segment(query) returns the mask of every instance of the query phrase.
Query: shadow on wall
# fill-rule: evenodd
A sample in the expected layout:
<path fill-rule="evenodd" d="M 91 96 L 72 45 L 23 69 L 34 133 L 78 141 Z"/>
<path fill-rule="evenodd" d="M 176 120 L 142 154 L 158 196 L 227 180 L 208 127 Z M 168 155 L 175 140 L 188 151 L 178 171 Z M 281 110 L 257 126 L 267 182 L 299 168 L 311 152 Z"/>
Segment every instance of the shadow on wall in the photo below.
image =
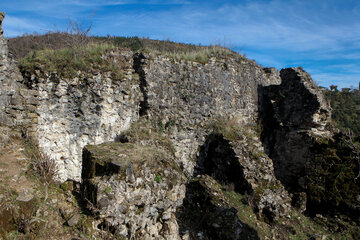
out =
<path fill-rule="evenodd" d="M 182 207 L 178 209 L 177 216 L 179 227 L 179 231 L 181 235 L 187 235 L 192 239 L 221 239 L 225 240 L 250 239 L 260 239 L 256 231 L 246 224 L 240 221 L 236 209 L 228 205 L 224 199 L 221 187 L 231 191 L 242 193 L 250 191 L 250 187 L 244 177 L 243 170 L 234 153 L 229 142 L 224 139 L 222 135 L 210 134 L 200 150 L 200 152 L 192 181 L 187 184 L 186 191 L 186 195 Z"/>
<path fill-rule="evenodd" d="M 315 95 L 309 92 L 304 85 L 296 81 L 289 81 L 295 83 L 265 86 L 258 86 L 259 98 L 259 120 L 262 126 L 261 139 L 265 152 L 272 160 L 274 164 L 274 170 L 276 178 L 280 181 L 288 191 L 295 192 L 303 190 L 299 184 L 299 180 L 304 174 L 306 162 L 313 157 L 310 151 L 312 145 L 311 140 L 305 131 L 317 126 L 313 122 L 312 116 L 320 107 Z"/>
<path fill-rule="evenodd" d="M 208 175 L 212 177 L 229 190 L 231 191 L 235 191 L 242 194 L 251 192 L 251 186 L 246 180 L 244 176 L 243 168 L 237 158 L 235 153 L 232 148 L 229 141 L 225 139 L 222 135 L 218 134 L 210 134 L 207 138 L 203 146 L 201 146 L 199 156 L 194 171 L 194 177 L 198 175 Z"/>

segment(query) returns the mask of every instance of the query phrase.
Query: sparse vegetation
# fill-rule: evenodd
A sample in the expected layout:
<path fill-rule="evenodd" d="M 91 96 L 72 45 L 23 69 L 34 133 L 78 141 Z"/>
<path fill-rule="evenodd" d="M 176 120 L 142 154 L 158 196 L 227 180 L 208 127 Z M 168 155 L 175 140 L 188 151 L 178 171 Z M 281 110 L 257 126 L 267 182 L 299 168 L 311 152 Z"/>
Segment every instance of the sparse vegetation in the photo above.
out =
<path fill-rule="evenodd" d="M 76 48 L 50 49 L 45 49 L 31 52 L 19 61 L 19 67 L 21 71 L 33 72 L 37 69 L 41 69 L 50 72 L 57 72 L 60 76 L 67 77 L 75 77 L 78 71 L 87 72 L 97 70 L 105 72 L 109 71 L 115 74 L 116 79 L 121 79 L 122 71 L 121 64 L 116 64 L 110 60 L 104 59 L 102 56 L 108 51 L 114 49 L 114 45 L 108 44 L 92 43 Z"/>
<path fill-rule="evenodd" d="M 24 142 L 25 146 L 25 152 L 27 156 L 31 159 L 30 168 L 32 170 L 40 176 L 44 183 L 49 184 L 53 181 L 58 172 L 58 168 L 56 162 L 48 156 L 40 151 L 37 145 L 34 141 L 34 140 L 29 137 L 26 137 Z"/>
<path fill-rule="evenodd" d="M 94 231 L 91 223 L 94 219 L 86 215 L 81 213 L 80 203 L 76 201 L 76 194 L 70 183 L 62 184 L 62 188 L 50 179 L 48 170 L 45 175 L 36 169 L 33 170 L 34 162 L 34 156 L 39 157 L 38 149 L 23 132 L 24 139 L 17 136 L 10 136 L 10 140 L 5 148 L 0 148 L 0 162 L 2 162 L 1 168 L 7 170 L 4 176 L 0 175 L 0 239 L 70 239 L 80 237 L 88 239 L 95 239 Z M 76 227 L 68 227 L 62 224 L 67 220 L 64 218 L 67 213 L 77 213 L 81 214 L 81 220 Z M 26 201 L 23 196 L 29 196 Z"/>
<path fill-rule="evenodd" d="M 294 209 L 290 212 L 288 216 L 281 218 L 276 222 L 271 225 L 259 220 L 256 214 L 253 210 L 252 207 L 247 204 L 248 201 L 247 196 L 233 191 L 228 191 L 223 188 L 223 193 L 229 200 L 230 205 L 238 210 L 238 216 L 240 220 L 248 225 L 255 230 L 261 239 L 265 239 L 270 236 L 280 237 L 280 239 L 305 240 L 312 239 L 316 236 L 325 237 L 322 239 L 357 239 L 358 233 L 355 227 L 350 226 L 343 222 L 345 228 L 340 232 L 333 231 L 327 227 L 328 222 L 322 222 L 318 219 L 315 220 L 300 213 Z"/>
<path fill-rule="evenodd" d="M 45 70 L 52 71 L 56 71 L 66 77 L 73 76 L 77 70 L 86 71 L 94 64 L 99 64 L 104 71 L 111 70 L 107 63 L 102 64 L 101 55 L 107 50 L 117 48 L 123 48 L 130 49 L 135 52 L 150 52 L 156 54 L 161 54 L 173 59 L 198 62 L 204 64 L 208 62 L 211 57 L 215 57 L 226 58 L 230 56 L 240 59 L 244 57 L 226 47 L 220 45 L 202 46 L 198 46 L 190 44 L 185 44 L 168 41 L 151 40 L 147 38 L 129 37 L 104 37 L 88 36 L 88 30 L 82 30 L 75 25 L 67 32 L 51 32 L 41 35 L 35 34 L 9 39 L 9 49 L 15 58 L 19 60 L 19 65 L 21 69 L 31 70 L 43 65 Z"/>
<path fill-rule="evenodd" d="M 224 138 L 231 141 L 235 141 L 242 140 L 245 138 L 256 138 L 259 130 L 257 125 L 246 125 L 240 124 L 239 119 L 235 118 L 223 117 L 219 117 L 214 119 L 205 127 L 213 131 L 214 135 L 215 134 L 224 136 Z M 253 155 L 258 157 L 262 155 L 262 153 L 260 153 L 255 149 L 253 149 Z"/>
<path fill-rule="evenodd" d="M 162 180 L 162 176 L 160 175 L 156 175 L 154 180 L 158 183 L 160 183 Z"/>
<path fill-rule="evenodd" d="M 353 133 L 354 141 L 360 144 L 360 90 L 346 91 L 340 91 L 334 90 L 336 91 L 325 91 L 326 95 L 330 102 L 332 109 L 332 119 L 337 127 L 348 132 L 349 128 Z"/>
<path fill-rule="evenodd" d="M 220 117 L 215 119 L 206 127 L 211 130 L 216 134 L 219 135 L 223 135 L 225 139 L 234 141 L 237 140 L 241 140 L 243 137 L 243 133 L 242 135 L 243 130 L 243 126 L 241 126 L 238 122 L 236 118 L 228 119 L 230 118 L 224 117 Z"/>
<path fill-rule="evenodd" d="M 161 54 L 173 59 L 189 61 L 198 62 L 202 64 L 206 64 L 210 59 L 212 57 L 217 57 L 226 58 L 229 56 L 233 56 L 233 57 L 237 56 L 240 57 L 240 55 L 239 55 L 227 48 L 215 45 L 213 46 L 206 46 L 198 47 L 194 49 L 187 51 L 171 50 L 173 51 L 161 51 L 153 49 L 146 49 L 149 51 L 153 52 L 157 54 Z"/>
<path fill-rule="evenodd" d="M 173 121 L 167 121 L 164 125 L 161 120 L 152 122 L 142 117 L 139 121 L 133 123 L 131 127 L 119 137 L 118 141 L 125 141 L 135 142 L 148 141 L 153 143 L 158 146 L 163 147 L 172 154 L 176 153 L 172 142 L 168 139 L 164 133 L 164 131 L 169 130 L 174 123 Z"/>
<path fill-rule="evenodd" d="M 105 190 L 105 193 L 108 194 L 111 192 L 111 187 L 109 186 L 107 186 Z"/>

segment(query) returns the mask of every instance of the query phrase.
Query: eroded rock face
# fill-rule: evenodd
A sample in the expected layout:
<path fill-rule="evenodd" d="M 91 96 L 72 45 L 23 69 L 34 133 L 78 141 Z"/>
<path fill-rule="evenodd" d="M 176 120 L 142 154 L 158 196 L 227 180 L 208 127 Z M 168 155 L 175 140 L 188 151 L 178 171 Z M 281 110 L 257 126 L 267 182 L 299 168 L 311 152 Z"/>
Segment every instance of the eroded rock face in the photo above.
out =
<path fill-rule="evenodd" d="M 98 144 L 108 141 L 114 141 L 118 135 L 129 127 L 131 123 L 138 119 L 139 103 L 142 97 L 139 87 L 139 80 L 133 69 L 132 51 L 116 51 L 108 53 L 112 60 L 123 63 L 123 78 L 119 80 L 113 78 L 111 72 L 83 73 L 79 72 L 77 77 L 71 78 L 60 77 L 56 72 L 48 72 L 40 67 L 34 73 L 24 72 L 25 79 L 20 77 L 17 83 L 14 76 L 7 77 L 2 84 L 6 86 L 0 90 L 6 92 L 1 94 L 1 99 L 6 109 L 2 113 L 3 123 L 8 126 L 21 129 L 24 135 L 31 137 L 37 142 L 41 151 L 56 161 L 59 171 L 58 180 L 63 181 L 69 179 L 81 181 L 81 174 L 82 148 L 88 144 Z M 14 66 L 13 75 L 20 72 Z M 12 69 L 7 64 L 5 69 Z"/>
<path fill-rule="evenodd" d="M 223 185 L 240 193 L 249 193 L 252 191 L 252 187 L 247 177 L 244 172 L 244 166 L 239 160 L 230 142 L 231 141 L 226 140 L 222 135 L 218 134 L 211 134 L 201 148 L 197 163 L 194 172 L 194 176 L 203 175 L 207 175 L 212 177 L 218 182 Z"/>
<path fill-rule="evenodd" d="M 308 73 L 299 68 L 290 68 L 281 70 L 282 83 L 280 85 L 270 86 L 262 88 L 264 94 L 261 100 L 263 108 L 261 112 L 264 125 L 264 129 L 262 134 L 266 151 L 270 157 L 274 162 L 275 174 L 288 188 L 295 189 L 299 187 L 299 181 L 304 174 L 304 168 L 307 161 L 312 158 L 311 145 L 312 137 L 319 138 L 326 138 L 331 136 L 330 127 L 331 108 L 321 92 L 316 86 Z"/>
<path fill-rule="evenodd" d="M 59 167 L 59 180 L 64 181 L 68 179 L 80 181 L 81 165 L 81 150 L 87 144 L 98 144 L 108 141 L 112 141 L 135 121 L 139 115 L 144 115 L 163 125 L 169 136 L 175 145 L 177 160 L 187 175 L 192 175 L 198 150 L 209 133 L 205 129 L 210 120 L 219 116 L 237 116 L 243 123 L 256 122 L 257 108 L 257 90 L 259 85 L 263 86 L 279 82 L 278 72 L 273 69 L 263 69 L 253 62 L 242 57 L 214 58 L 205 65 L 194 62 L 174 60 L 163 56 L 135 54 L 129 51 L 114 50 L 105 54 L 104 58 L 110 58 L 115 62 L 122 64 L 124 75 L 120 81 L 113 79 L 110 72 L 78 72 L 76 77 L 66 78 L 55 72 L 49 72 L 40 65 L 33 73 L 23 69 L 24 80 L 20 75 L 17 87 L 13 81 L 6 80 L 2 85 L 11 84 L 1 96 L 6 111 L 2 113 L 2 122 L 9 126 L 21 127 L 27 136 L 31 136 L 38 142 L 41 150 L 55 160 Z M 2 49 L 7 55 L 7 49 Z"/>
<path fill-rule="evenodd" d="M 321 92 L 312 81 L 309 74 L 299 68 L 290 68 L 281 70 L 282 85 L 276 86 L 269 86 L 261 89 L 264 94 L 261 99 L 262 107 L 261 113 L 264 126 L 262 137 L 266 151 L 274 162 L 275 175 L 293 195 L 292 201 L 293 205 L 303 212 L 305 211 L 312 216 L 323 214 L 332 217 L 338 214 L 344 219 L 350 219 L 355 222 L 359 222 L 358 216 L 360 210 L 355 200 L 360 188 L 360 183 L 357 178 L 359 165 L 359 147 L 352 143 L 351 138 L 330 125 L 331 108 Z"/>
<path fill-rule="evenodd" d="M 228 200 L 224 195 L 219 184 L 211 177 L 207 175 L 202 175 L 195 178 L 187 185 L 186 196 L 183 206 L 178 210 L 178 218 L 181 224 L 180 227 L 180 233 L 183 237 L 183 239 L 214 239 L 235 240 L 251 238 L 252 239 L 258 239 L 256 233 L 249 234 L 249 231 L 244 231 L 245 224 L 240 221 L 237 215 L 237 210 L 229 206 Z"/>
<path fill-rule="evenodd" d="M 18 108 L 23 109 L 23 106 L 9 107 L 11 105 L 17 105 L 15 99 L 18 94 L 17 93 L 18 87 L 19 89 L 18 83 L 22 78 L 18 70 L 14 61 L 9 55 L 7 44 L 7 40 L 3 36 L 3 31 L 1 27 L 3 21 L 5 17 L 4 13 L 0 11 L 0 103 L 1 107 L 0 114 L 0 124 L 8 126 L 12 126 L 14 122 L 15 115 L 9 116 L 12 113 L 17 112 Z"/>
<path fill-rule="evenodd" d="M 83 172 L 83 193 L 91 203 L 94 213 L 98 214 L 102 222 L 99 227 L 104 226 L 110 228 L 114 235 L 127 238 L 154 239 L 179 239 L 178 232 L 178 224 L 175 217 L 176 208 L 180 206 L 185 195 L 185 178 L 174 160 L 174 156 L 163 147 L 150 142 L 145 145 L 134 143 L 116 143 L 88 146 L 84 149 Z"/>
<path fill-rule="evenodd" d="M 235 117 L 240 120 L 241 124 L 255 124 L 257 118 L 258 96 L 258 86 L 264 86 L 280 83 L 279 72 L 275 69 L 264 69 L 255 63 L 243 57 L 213 58 L 204 65 L 200 63 L 174 59 L 150 54 L 144 56 L 142 68 L 144 75 L 146 98 L 147 116 L 160 122 L 171 129 L 169 136 L 174 143 L 177 153 L 179 163 L 188 176 L 192 176 L 199 145 L 203 145 L 206 138 L 210 133 L 206 130 L 206 126 L 214 119 L 220 116 Z"/>
<path fill-rule="evenodd" d="M 134 77 L 132 69 L 132 53 L 127 51 L 113 53 L 116 57 L 117 61 L 121 61 L 126 63 L 124 70 L 126 74 L 121 81 L 114 81 L 110 73 L 99 73 L 92 76 L 82 74 L 78 77 L 71 79 L 64 79 L 59 77 L 55 74 L 49 74 L 41 78 L 36 76 L 32 88 L 37 91 L 38 95 L 36 99 L 38 103 L 36 111 L 38 115 L 35 133 L 42 151 L 48 154 L 52 158 L 57 160 L 60 175 L 59 176 L 60 180 L 72 179 L 80 181 L 81 170 L 82 148 L 88 144 L 99 144 L 108 141 L 114 141 L 117 135 L 128 128 L 130 124 L 138 119 L 138 107 L 141 96 L 137 76 Z"/>
<path fill-rule="evenodd" d="M 149 55 L 142 58 L 143 79 L 147 83 L 143 85 L 146 93 L 146 116 L 160 123 L 175 146 L 177 161 L 187 176 L 198 175 L 193 172 L 200 146 L 206 147 L 206 142 L 212 134 L 212 129 L 208 125 L 221 116 L 226 116 L 230 119 L 236 119 L 236 125 L 243 126 L 245 130 L 251 126 L 256 126 L 258 111 L 258 92 L 259 86 L 266 86 L 280 83 L 278 71 L 274 69 L 262 69 L 253 62 L 243 58 L 211 59 L 205 66 L 199 63 L 184 61 L 178 61 L 160 56 Z M 230 142 L 228 146 L 236 157 L 234 161 L 236 161 L 239 169 L 238 176 L 244 175 L 244 185 L 248 192 L 257 192 L 258 197 L 256 203 L 259 213 L 271 212 L 271 221 L 288 213 L 290 200 L 285 190 L 274 176 L 272 161 L 263 152 L 260 140 L 254 134 L 254 130 L 250 130 L 251 133 L 245 134 L 241 140 L 223 139 Z M 229 174 L 226 169 L 223 173 L 215 172 L 209 173 L 203 172 L 199 174 L 208 174 L 212 176 Z M 224 164 L 224 169 L 227 162 L 219 157 L 219 161 L 214 168 L 218 168 L 219 165 Z M 271 191 L 265 192 L 266 186 L 274 186 Z M 233 180 L 229 180 L 231 184 L 236 184 Z M 220 143 L 217 148 L 223 148 Z"/>
<path fill-rule="evenodd" d="M 247 129 L 244 125 L 243 129 L 235 139 L 228 140 L 222 135 L 211 135 L 205 143 L 198 159 L 194 174 L 207 175 L 215 179 L 226 188 L 231 189 L 238 193 L 252 195 L 254 199 L 252 203 L 260 217 L 265 219 L 271 222 L 276 220 L 280 217 L 285 216 L 290 211 L 290 199 L 287 192 L 282 185 L 276 178 L 273 172 L 272 160 L 266 155 L 260 141 L 253 130 Z"/>

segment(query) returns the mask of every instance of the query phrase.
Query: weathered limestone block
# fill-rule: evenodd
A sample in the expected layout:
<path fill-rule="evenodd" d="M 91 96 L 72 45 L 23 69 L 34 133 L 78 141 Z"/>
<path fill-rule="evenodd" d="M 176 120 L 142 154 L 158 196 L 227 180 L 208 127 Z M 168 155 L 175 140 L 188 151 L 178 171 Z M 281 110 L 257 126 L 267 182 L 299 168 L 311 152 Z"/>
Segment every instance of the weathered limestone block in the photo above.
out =
<path fill-rule="evenodd" d="M 254 199 L 252 203 L 259 216 L 265 218 L 270 221 L 274 221 L 281 217 L 286 216 L 290 209 L 290 204 L 291 200 L 283 186 L 275 177 L 272 161 L 265 153 L 260 141 L 253 130 L 246 126 L 236 128 L 232 128 L 230 134 L 222 133 L 216 133 L 209 136 L 200 153 L 195 170 L 195 175 L 200 174 L 205 174 L 213 177 L 224 187 L 232 189 L 238 193 L 252 195 Z"/>
<path fill-rule="evenodd" d="M 274 105 L 276 109 L 278 121 L 282 123 L 285 126 L 296 127 L 303 129 L 316 129 L 320 134 L 325 136 L 329 134 L 327 127 L 328 128 L 331 117 L 331 108 L 329 103 L 321 91 L 312 80 L 310 74 L 299 68 L 290 68 L 281 70 L 281 75 L 282 83 L 280 86 L 279 94 L 283 99 L 282 101 L 276 101 Z M 281 96 L 282 92 L 283 96 Z"/>
<path fill-rule="evenodd" d="M 118 143 L 113 143 L 97 145 L 89 145 L 84 148 L 83 157 L 83 170 L 82 174 L 83 182 L 83 193 L 96 209 L 95 211 L 99 216 L 103 225 L 110 227 L 113 231 L 115 236 L 125 237 L 129 239 L 135 238 L 144 239 L 178 239 L 178 225 L 175 216 L 176 208 L 180 206 L 185 195 L 185 180 L 184 176 L 174 160 L 173 153 L 169 152 L 165 147 L 148 143 L 144 145 L 137 143 Z"/>
<path fill-rule="evenodd" d="M 316 87 L 309 74 L 299 68 L 290 68 L 281 70 L 282 85 L 265 87 L 260 91 L 264 93 L 262 97 L 262 108 L 261 112 L 264 125 L 262 136 L 266 151 L 274 162 L 275 175 L 293 195 L 292 204 L 302 212 L 307 211 L 309 215 L 322 214 L 329 216 L 341 215 L 343 219 L 349 219 L 353 222 L 358 223 L 360 209 L 355 199 L 360 190 L 360 182 L 357 178 L 358 172 L 360 151 L 358 146 L 352 142 L 351 138 L 333 127 L 330 120 L 331 116 L 331 109 L 320 89 Z"/>
<path fill-rule="evenodd" d="M 131 123 L 138 119 L 138 107 L 141 97 L 138 80 L 131 70 L 125 75 L 123 80 L 117 81 L 112 79 L 111 72 L 99 73 L 95 75 L 90 75 L 83 73 L 72 79 L 65 79 L 60 77 L 55 73 L 43 73 L 39 76 L 36 76 L 37 80 L 33 85 L 33 89 L 37 89 L 37 95 L 26 96 L 27 103 L 30 105 L 37 105 L 36 113 L 39 115 L 37 119 L 36 131 L 37 137 L 41 150 L 52 158 L 56 160 L 59 168 L 59 180 L 64 181 L 68 179 L 80 181 L 81 174 L 82 148 L 88 144 L 98 144 L 110 141 L 114 141 L 116 137 L 129 127 Z M 114 58 L 122 62 L 125 70 L 132 67 L 132 54 L 127 51 L 114 53 Z"/>

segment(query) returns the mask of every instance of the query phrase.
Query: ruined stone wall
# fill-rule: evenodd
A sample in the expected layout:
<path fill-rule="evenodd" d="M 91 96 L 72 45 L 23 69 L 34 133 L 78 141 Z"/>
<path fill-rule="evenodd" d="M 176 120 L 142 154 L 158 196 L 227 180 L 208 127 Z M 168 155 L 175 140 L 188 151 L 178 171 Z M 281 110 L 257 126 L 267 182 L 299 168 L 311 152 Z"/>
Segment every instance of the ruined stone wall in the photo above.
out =
<path fill-rule="evenodd" d="M 9 61 L 5 38 L 1 38 L 2 66 L 5 70 L 2 76 L 1 101 L 4 108 L 1 114 L 1 123 L 21 129 L 25 134 L 34 138 L 38 143 L 41 151 L 56 160 L 59 170 L 59 179 L 64 182 L 66 179 L 81 180 L 81 149 L 88 144 L 98 144 L 109 141 L 113 141 L 136 120 L 143 115 L 162 126 L 175 145 L 177 160 L 186 174 L 191 177 L 195 165 L 196 155 L 209 132 L 208 125 L 219 116 L 235 117 L 244 125 L 255 124 L 257 118 L 258 94 L 258 87 L 281 83 L 277 69 L 262 68 L 252 61 L 240 56 L 231 56 L 224 58 L 213 58 L 206 64 L 190 61 L 171 59 L 165 56 L 150 54 L 134 54 L 130 51 L 115 50 L 106 54 L 115 60 L 122 63 L 124 75 L 120 81 L 113 80 L 110 72 L 78 72 L 77 76 L 72 78 L 61 77 L 61 73 L 51 72 L 41 66 L 34 72 L 23 72 L 24 79 L 19 73 L 11 59 Z"/>
<path fill-rule="evenodd" d="M 80 181 L 81 175 L 82 149 L 86 144 L 98 144 L 110 141 L 114 141 L 119 134 L 130 126 L 130 124 L 138 119 L 138 107 L 141 96 L 137 76 L 133 75 L 132 66 L 132 55 L 127 52 L 123 52 L 118 58 L 126 58 L 127 66 L 128 67 L 126 76 L 120 81 L 114 81 L 109 73 L 101 73 L 91 76 L 80 75 L 79 77 L 71 79 L 66 79 L 60 78 L 55 74 L 49 74 L 47 77 L 38 79 L 34 87 L 38 92 L 37 98 L 39 103 L 36 110 L 38 115 L 35 134 L 41 150 L 52 158 L 56 159 L 60 170 L 60 180 L 72 179 Z"/>
<path fill-rule="evenodd" d="M 139 81 L 138 76 L 133 69 L 133 53 L 129 51 L 116 51 L 108 53 L 113 60 L 123 64 L 123 75 L 121 80 L 113 80 L 111 72 L 105 72 L 85 73 L 79 72 L 75 78 L 64 78 L 55 72 L 50 72 L 40 67 L 32 73 L 24 73 L 24 79 L 18 69 L 14 60 L 9 56 L 6 39 L 0 35 L 0 104 L 1 108 L 0 117 L 1 124 L 20 133 L 24 136 L 31 137 L 38 143 L 40 151 L 56 161 L 59 170 L 58 180 L 63 181 L 69 179 L 81 181 L 82 148 L 88 144 L 97 144 L 115 140 L 118 135 L 129 127 L 131 123 L 138 119 L 139 105 L 142 95 L 139 89 Z"/>
<path fill-rule="evenodd" d="M 0 107 L 1 105 L 0 113 L 0 123 L 3 125 L 13 125 L 13 121 L 6 112 L 6 110 L 9 105 L 13 105 L 14 101 L 12 96 L 17 94 L 16 90 L 18 89 L 17 82 L 22 79 L 20 74 L 16 67 L 16 65 L 9 55 L 7 44 L 7 40 L 3 36 L 3 31 L 1 27 L 3 21 L 5 17 L 4 13 L 0 12 Z M 13 111 L 17 111 L 14 107 Z"/>
<path fill-rule="evenodd" d="M 145 114 L 151 118 L 156 119 L 164 125 L 170 128 L 169 134 L 173 141 L 177 151 L 177 156 L 186 174 L 191 176 L 199 148 L 204 142 L 206 137 L 209 133 L 208 128 L 209 124 L 220 116 L 225 116 L 238 119 L 241 125 L 256 124 L 258 103 L 258 87 L 280 83 L 279 72 L 275 69 L 264 69 L 255 63 L 243 57 L 213 58 L 206 64 L 181 60 L 175 60 L 162 56 L 148 55 L 143 60 L 143 72 L 144 90 L 146 94 Z"/>
<path fill-rule="evenodd" d="M 271 86 L 262 88 L 264 93 L 262 103 L 262 117 L 264 124 L 263 140 L 269 156 L 273 159 L 275 166 L 275 172 L 278 178 L 287 186 L 294 189 L 299 187 L 299 181 L 304 174 L 304 168 L 307 161 L 313 158 L 313 154 L 311 149 L 313 137 L 318 138 L 327 138 L 331 137 L 330 127 L 331 109 L 328 103 L 320 90 L 316 87 L 309 74 L 304 71 L 300 68 L 290 68 L 281 70 L 281 75 L 282 81 L 281 85 Z"/>

